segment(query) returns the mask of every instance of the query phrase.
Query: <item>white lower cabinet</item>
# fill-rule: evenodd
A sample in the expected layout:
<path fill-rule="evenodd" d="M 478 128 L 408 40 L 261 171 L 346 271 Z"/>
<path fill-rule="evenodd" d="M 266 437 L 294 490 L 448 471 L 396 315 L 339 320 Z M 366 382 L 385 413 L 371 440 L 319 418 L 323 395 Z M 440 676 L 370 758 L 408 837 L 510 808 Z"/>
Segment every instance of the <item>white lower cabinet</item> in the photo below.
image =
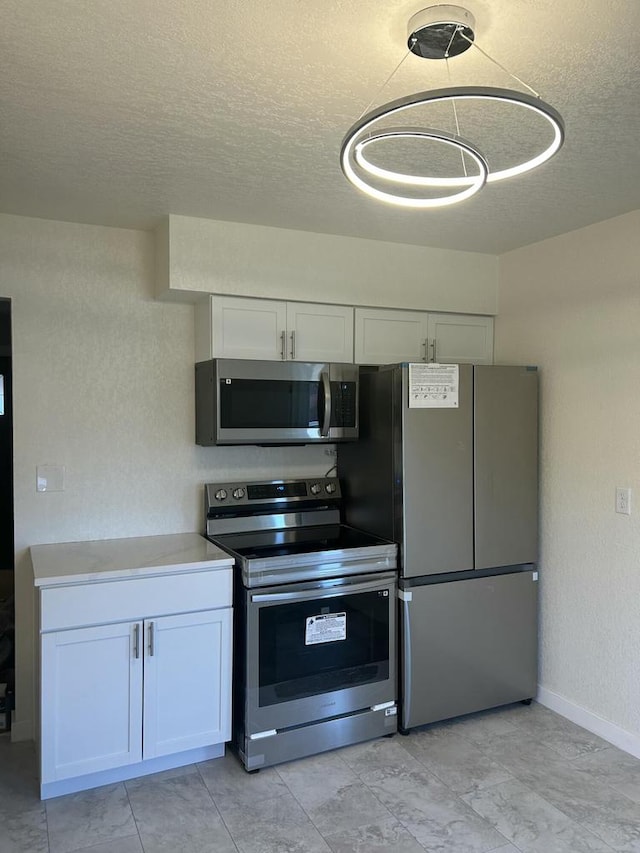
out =
<path fill-rule="evenodd" d="M 224 743 L 231 738 L 231 674 L 232 640 L 231 568 L 222 571 L 52 587 L 41 590 L 40 713 L 41 793 L 44 798 L 224 754 Z M 82 625 L 88 621 L 98 621 L 102 612 L 101 624 Z"/>
<path fill-rule="evenodd" d="M 230 666 L 231 614 L 230 608 L 200 613 L 169 616 L 144 622 L 145 644 L 144 676 L 143 759 L 179 752 L 228 740 L 230 736 L 229 693 L 231 678 Z"/>
<path fill-rule="evenodd" d="M 230 738 L 230 679 L 231 609 L 225 609 L 160 617 L 154 619 L 52 632 L 42 637 L 42 694 L 48 698 L 42 709 L 42 734 L 41 757 L 43 783 L 97 772 L 225 741 Z"/>
<path fill-rule="evenodd" d="M 141 623 L 127 623 L 48 633 L 42 636 L 41 659 L 42 718 L 41 731 L 41 775 L 43 783 L 97 772 L 142 761 L 142 690 L 143 662 L 141 657 L 136 657 L 134 633 L 141 630 Z"/>

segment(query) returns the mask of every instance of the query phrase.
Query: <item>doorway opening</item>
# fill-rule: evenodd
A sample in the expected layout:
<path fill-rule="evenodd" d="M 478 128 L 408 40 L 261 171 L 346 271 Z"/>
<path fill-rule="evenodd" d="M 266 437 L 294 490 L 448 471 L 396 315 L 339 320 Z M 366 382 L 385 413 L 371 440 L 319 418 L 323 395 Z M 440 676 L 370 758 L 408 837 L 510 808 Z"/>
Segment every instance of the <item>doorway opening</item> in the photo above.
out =
<path fill-rule="evenodd" d="M 11 300 L 0 297 L 0 731 L 10 729 L 14 690 L 14 646 L 15 638 L 14 581 L 14 506 L 13 483 L 13 434 Z"/>

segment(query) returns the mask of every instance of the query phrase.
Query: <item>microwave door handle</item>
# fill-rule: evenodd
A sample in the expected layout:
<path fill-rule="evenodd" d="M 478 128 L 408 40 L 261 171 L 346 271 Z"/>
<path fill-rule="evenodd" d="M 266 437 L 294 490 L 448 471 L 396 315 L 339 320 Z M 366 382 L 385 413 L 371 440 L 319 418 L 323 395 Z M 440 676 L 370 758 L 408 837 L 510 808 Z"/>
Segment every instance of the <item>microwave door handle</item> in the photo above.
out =
<path fill-rule="evenodd" d="M 331 388 L 329 374 L 324 371 L 321 375 L 324 397 L 324 414 L 323 423 L 320 429 L 320 435 L 323 437 L 328 437 L 330 428 L 332 403 L 331 394 Z"/>

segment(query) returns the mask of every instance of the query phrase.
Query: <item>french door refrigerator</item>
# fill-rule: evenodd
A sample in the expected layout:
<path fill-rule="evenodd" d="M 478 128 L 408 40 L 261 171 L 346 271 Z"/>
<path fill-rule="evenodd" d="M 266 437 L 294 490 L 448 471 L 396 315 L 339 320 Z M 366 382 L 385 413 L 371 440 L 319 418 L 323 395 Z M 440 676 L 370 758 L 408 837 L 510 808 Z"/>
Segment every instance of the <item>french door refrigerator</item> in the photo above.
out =
<path fill-rule="evenodd" d="M 537 631 L 538 375 L 535 367 L 460 364 L 443 366 L 400 364 L 362 372 L 360 386 L 360 441 L 338 449 L 338 471 L 346 498 L 346 522 L 399 544 L 400 683 L 401 730 L 533 697 L 537 682 Z"/>

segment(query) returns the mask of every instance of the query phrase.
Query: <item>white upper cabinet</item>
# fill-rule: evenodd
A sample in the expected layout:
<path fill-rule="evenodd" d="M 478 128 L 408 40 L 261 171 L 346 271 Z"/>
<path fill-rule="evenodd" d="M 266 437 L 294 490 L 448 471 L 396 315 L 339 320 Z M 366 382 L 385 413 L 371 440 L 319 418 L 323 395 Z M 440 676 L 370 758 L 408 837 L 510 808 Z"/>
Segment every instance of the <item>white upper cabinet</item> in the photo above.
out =
<path fill-rule="evenodd" d="M 493 343 L 494 321 L 492 317 L 481 316 L 429 313 L 428 318 L 428 360 L 433 362 L 488 364 L 493 363 Z"/>
<path fill-rule="evenodd" d="M 355 362 L 359 364 L 383 364 L 407 361 L 420 361 L 489 364 L 493 362 L 493 317 L 483 316 L 341 306 L 225 296 L 212 296 L 195 306 L 196 361 L 205 361 L 215 357 L 250 359 L 326 362 Z"/>
<path fill-rule="evenodd" d="M 344 306 L 302 303 L 287 303 L 287 335 L 288 347 L 287 358 L 302 361 L 353 362 L 353 308 Z"/>
<path fill-rule="evenodd" d="M 238 297 L 214 296 L 196 306 L 196 361 L 204 361 L 214 357 L 279 360 L 353 362 L 353 308 L 346 306 L 288 302 Z"/>
<path fill-rule="evenodd" d="M 355 362 L 359 364 L 388 364 L 406 361 L 422 361 L 426 359 L 427 323 L 427 313 L 417 312 L 362 308 L 355 308 Z"/>
<path fill-rule="evenodd" d="M 263 359 L 273 360 L 281 358 L 286 346 L 286 328 L 287 320 L 286 303 L 273 300 L 256 300 L 227 297 L 212 297 L 210 301 L 212 336 L 210 336 L 210 353 L 205 360 L 212 357 Z"/>
<path fill-rule="evenodd" d="M 441 314 L 385 309 L 355 308 L 355 362 L 361 364 L 378 364 L 419 361 L 488 364 L 493 362 L 493 317 L 453 314 Z"/>

